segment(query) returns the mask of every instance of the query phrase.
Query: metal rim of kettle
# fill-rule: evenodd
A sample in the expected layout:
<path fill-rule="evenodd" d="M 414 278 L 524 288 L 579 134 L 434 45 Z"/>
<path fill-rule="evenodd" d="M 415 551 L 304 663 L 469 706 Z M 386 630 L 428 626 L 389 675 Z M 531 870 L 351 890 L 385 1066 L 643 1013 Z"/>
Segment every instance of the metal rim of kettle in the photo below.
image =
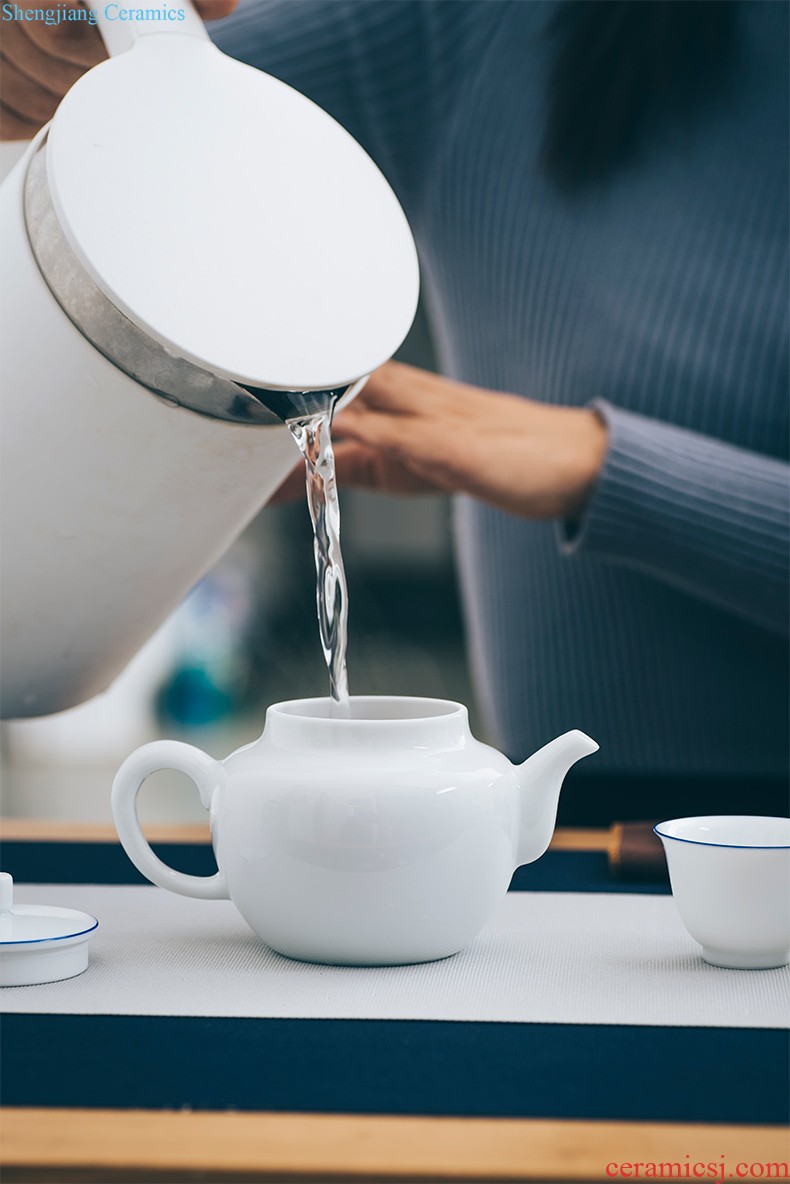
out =
<path fill-rule="evenodd" d="M 45 136 L 29 164 L 24 187 L 24 210 L 27 233 L 37 265 L 54 298 L 81 334 L 110 362 L 142 386 L 169 403 L 204 416 L 233 423 L 262 426 L 280 425 L 309 407 L 311 392 L 289 392 L 250 388 L 215 375 L 165 348 L 142 331 L 105 295 L 87 273 L 67 241 L 55 211 L 47 179 Z M 329 393 L 338 399 L 349 388 L 345 387 Z M 279 414 L 271 408 L 278 405 Z"/>

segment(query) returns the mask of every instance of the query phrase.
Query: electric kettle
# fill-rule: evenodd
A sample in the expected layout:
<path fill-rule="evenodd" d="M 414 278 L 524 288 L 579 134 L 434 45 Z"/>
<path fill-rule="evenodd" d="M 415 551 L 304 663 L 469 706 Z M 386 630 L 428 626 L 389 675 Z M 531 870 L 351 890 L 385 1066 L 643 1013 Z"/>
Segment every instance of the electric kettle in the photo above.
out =
<path fill-rule="evenodd" d="M 0 188 L 3 289 L 1 360 L 0 553 L 2 557 L 0 712 L 4 718 L 45 715 L 78 704 L 103 690 L 277 488 L 299 456 L 283 422 L 296 392 L 328 391 L 348 400 L 401 343 L 415 314 L 419 280 L 415 248 L 404 214 L 384 177 L 353 138 L 321 109 L 282 82 L 222 54 L 210 41 L 196 13 L 182 3 L 183 21 L 111 21 L 99 8 L 99 24 L 112 58 L 84 74 Z"/>

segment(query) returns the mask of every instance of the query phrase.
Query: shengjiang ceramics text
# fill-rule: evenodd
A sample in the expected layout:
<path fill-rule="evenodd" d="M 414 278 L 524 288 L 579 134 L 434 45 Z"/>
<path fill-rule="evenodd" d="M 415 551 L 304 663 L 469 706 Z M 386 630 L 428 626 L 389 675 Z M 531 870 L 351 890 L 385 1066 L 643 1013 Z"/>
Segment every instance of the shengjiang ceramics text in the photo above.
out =
<path fill-rule="evenodd" d="M 23 7 L 17 4 L 5 3 L 0 7 L 0 19 L 4 22 L 14 21 L 21 22 L 36 22 L 51 26 L 56 26 L 62 23 L 80 21 L 96 26 L 101 13 L 107 22 L 157 22 L 166 24 L 182 22 L 186 19 L 185 8 L 164 6 L 160 7 L 126 7 L 117 3 L 110 3 L 102 6 L 101 10 L 94 8 L 73 8 L 63 4 L 45 8 L 37 7 Z"/>

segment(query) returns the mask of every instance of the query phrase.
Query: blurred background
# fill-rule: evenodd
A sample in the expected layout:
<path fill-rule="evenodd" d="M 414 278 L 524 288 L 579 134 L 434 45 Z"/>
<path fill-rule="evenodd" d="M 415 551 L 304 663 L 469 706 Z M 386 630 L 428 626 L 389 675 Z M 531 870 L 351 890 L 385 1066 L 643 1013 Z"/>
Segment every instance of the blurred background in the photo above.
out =
<path fill-rule="evenodd" d="M 318 636 L 312 532 L 306 502 L 264 508 L 219 564 L 205 577 L 105 695 L 62 715 L 2 724 L 2 814 L 17 817 L 110 821 L 110 786 L 117 767 L 135 746 L 161 736 L 187 740 L 219 758 L 260 735 L 267 705 L 285 699 L 328 694 L 328 678 Z M 412 694 L 454 699 L 468 704 L 474 732 L 483 740 L 467 671 L 452 554 L 450 500 L 442 497 L 391 498 L 341 488 L 342 544 L 349 588 L 349 677 L 352 694 Z M 143 822 L 195 822 L 207 819 L 194 788 L 181 773 L 163 772 L 148 779 L 138 798 Z M 398 359 L 428 368 L 434 367 L 429 324 L 422 308 Z"/>

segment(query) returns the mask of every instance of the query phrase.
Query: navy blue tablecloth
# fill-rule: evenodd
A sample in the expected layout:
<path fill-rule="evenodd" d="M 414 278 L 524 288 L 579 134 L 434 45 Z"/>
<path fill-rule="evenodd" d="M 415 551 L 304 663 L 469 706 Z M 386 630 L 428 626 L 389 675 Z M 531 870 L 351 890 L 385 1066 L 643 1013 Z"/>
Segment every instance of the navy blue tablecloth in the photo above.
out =
<path fill-rule="evenodd" d="M 0 1061 L 5 1105 L 327 1112 L 739 1123 L 782 1123 L 790 1113 L 790 1036 L 775 1030 L 634 1026 L 411 1021 L 251 1019 L 24 1014 L 3 1016 Z M 21 882 L 138 883 L 140 879 L 116 844 L 8 842 L 3 847 L 3 866 Z M 603 854 L 555 851 L 517 874 L 510 888 L 521 891 L 664 891 L 663 887 L 611 882 Z M 209 849 L 198 846 L 159 846 L 159 856 L 186 871 L 204 875 L 213 867 Z M 4 1007 L 13 1009 L 13 987 L 3 991 Z"/>

